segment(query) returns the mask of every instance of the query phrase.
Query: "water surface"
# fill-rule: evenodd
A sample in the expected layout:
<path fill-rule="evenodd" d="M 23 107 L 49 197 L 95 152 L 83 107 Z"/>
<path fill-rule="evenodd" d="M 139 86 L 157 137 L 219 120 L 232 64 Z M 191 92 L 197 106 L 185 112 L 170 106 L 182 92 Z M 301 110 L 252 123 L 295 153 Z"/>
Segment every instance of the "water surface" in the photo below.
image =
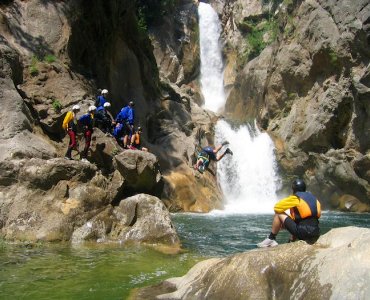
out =
<path fill-rule="evenodd" d="M 208 257 L 223 256 L 256 248 L 256 243 L 264 239 L 270 231 L 272 215 L 233 215 L 211 214 L 206 215 L 192 214 L 174 214 L 172 217 L 186 252 L 175 255 L 164 254 L 142 246 L 136 246 L 126 247 L 125 245 L 107 246 L 98 245 L 86 247 L 73 247 L 68 244 L 40 245 L 19 245 L 0 243 L 0 299 L 77 299 L 126 299 L 131 289 L 159 283 L 164 279 L 183 275 L 197 262 Z M 325 212 L 321 219 L 321 228 L 324 233 L 335 227 L 350 226 L 370 227 L 369 214 L 357 214 L 329 213 Z M 285 243 L 288 239 L 287 232 L 282 232 L 277 239 L 279 243 Z"/>

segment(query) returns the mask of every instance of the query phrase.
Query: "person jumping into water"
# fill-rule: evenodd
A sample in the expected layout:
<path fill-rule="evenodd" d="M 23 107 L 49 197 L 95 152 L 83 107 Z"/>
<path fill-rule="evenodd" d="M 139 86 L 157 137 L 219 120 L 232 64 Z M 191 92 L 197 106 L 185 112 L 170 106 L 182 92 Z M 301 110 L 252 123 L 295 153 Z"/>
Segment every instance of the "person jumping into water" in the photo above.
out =
<path fill-rule="evenodd" d="M 202 148 L 202 149 L 197 156 L 197 161 L 195 165 L 194 164 L 194 169 L 200 171 L 198 172 L 203 173 L 208 167 L 211 160 L 214 161 L 219 161 L 227 154 L 233 155 L 233 152 L 228 148 L 221 154 L 217 153 L 221 150 L 221 148 L 229 143 L 230 142 L 226 141 L 216 147 L 207 146 L 207 147 Z"/>

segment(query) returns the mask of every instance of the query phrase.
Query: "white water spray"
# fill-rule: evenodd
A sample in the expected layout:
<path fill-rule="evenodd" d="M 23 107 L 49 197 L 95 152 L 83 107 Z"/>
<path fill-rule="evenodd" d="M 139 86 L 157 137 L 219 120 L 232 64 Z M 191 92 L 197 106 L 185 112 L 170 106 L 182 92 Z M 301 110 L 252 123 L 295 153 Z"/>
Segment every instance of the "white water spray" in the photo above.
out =
<path fill-rule="evenodd" d="M 233 150 L 234 156 L 227 155 L 218 164 L 218 180 L 225 197 L 225 210 L 221 213 L 272 213 L 273 206 L 277 199 L 276 193 L 280 181 L 276 171 L 276 166 L 273 143 L 268 135 L 259 131 L 256 126 L 242 126 L 234 130 L 226 121 L 219 121 L 216 126 L 216 142 L 220 143 L 227 139 L 230 143 L 229 147 Z M 205 108 L 218 113 L 224 106 L 226 102 L 223 84 L 223 68 L 220 39 L 221 26 L 216 13 L 209 4 L 200 3 L 198 8 L 199 16 L 201 59 L 201 82 L 202 92 L 205 99 Z"/>
<path fill-rule="evenodd" d="M 215 112 L 219 112 L 224 107 L 225 101 L 223 74 L 223 64 L 222 60 L 220 39 L 221 27 L 217 14 L 210 5 L 200 2 L 198 7 L 200 34 L 200 47 L 201 69 L 201 87 L 205 102 L 205 108 Z"/>
<path fill-rule="evenodd" d="M 276 171 L 277 167 L 274 155 L 274 145 L 267 133 L 262 133 L 258 130 L 256 125 L 252 126 L 245 125 L 234 130 L 226 121 L 218 121 L 216 128 L 216 140 L 220 141 L 229 140 L 233 154 L 232 158 L 226 159 L 222 159 L 218 164 L 218 180 L 225 197 L 225 212 L 230 213 L 271 213 L 273 206 L 277 199 L 276 191 L 279 187 L 280 182 Z"/>

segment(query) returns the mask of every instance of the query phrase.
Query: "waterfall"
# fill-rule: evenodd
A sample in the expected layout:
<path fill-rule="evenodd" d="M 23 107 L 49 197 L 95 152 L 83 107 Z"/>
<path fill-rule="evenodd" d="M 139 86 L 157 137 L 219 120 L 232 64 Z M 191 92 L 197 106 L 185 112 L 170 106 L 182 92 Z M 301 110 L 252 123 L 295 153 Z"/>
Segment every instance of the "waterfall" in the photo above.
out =
<path fill-rule="evenodd" d="M 233 153 L 232 159 L 222 159 L 218 164 L 217 172 L 219 182 L 225 198 L 225 212 L 232 213 L 271 213 L 273 206 L 277 199 L 276 192 L 280 185 L 280 181 L 276 171 L 277 167 L 274 155 L 274 145 L 267 133 L 263 133 L 258 130 L 256 125 L 244 125 L 238 128 L 233 128 L 225 121 L 219 121 L 216 126 L 216 140 L 220 141 L 227 140 L 230 142 L 229 146 Z"/>
<path fill-rule="evenodd" d="M 215 139 L 218 144 L 227 139 L 234 154 L 234 156 L 226 155 L 218 164 L 217 178 L 224 196 L 225 202 L 225 210 L 221 213 L 271 213 L 273 206 L 277 199 L 276 192 L 279 187 L 279 178 L 277 174 L 274 153 L 274 146 L 269 136 L 265 133 L 261 133 L 255 125 L 243 125 L 238 128 L 234 128 L 222 119 L 216 126 L 216 135 Z M 220 38 L 221 26 L 217 14 L 209 4 L 200 2 L 198 7 L 201 57 L 201 87 L 205 102 L 205 108 L 215 112 L 222 110 L 226 102 L 223 83 L 223 67 Z M 220 151 L 224 151 L 225 147 Z"/>
<path fill-rule="evenodd" d="M 201 88 L 205 103 L 204 107 L 212 111 L 217 112 L 224 107 L 225 99 L 223 77 L 223 64 L 222 60 L 220 39 L 221 27 L 217 14 L 210 5 L 200 2 L 198 7 L 199 21 L 200 50 L 201 68 Z"/>

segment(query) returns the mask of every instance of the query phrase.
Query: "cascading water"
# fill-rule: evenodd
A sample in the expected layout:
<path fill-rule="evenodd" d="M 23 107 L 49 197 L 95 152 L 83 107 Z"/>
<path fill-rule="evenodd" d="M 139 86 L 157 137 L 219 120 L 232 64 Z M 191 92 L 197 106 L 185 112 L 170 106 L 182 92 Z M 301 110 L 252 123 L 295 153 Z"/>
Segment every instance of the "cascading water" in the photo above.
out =
<path fill-rule="evenodd" d="M 216 142 L 228 141 L 234 154 L 232 157 L 228 155 L 218 163 L 218 180 L 225 197 L 225 210 L 221 213 L 271 213 L 273 205 L 277 201 L 276 191 L 279 186 L 279 179 L 277 175 L 273 143 L 267 134 L 259 131 L 256 126 L 244 126 L 234 129 L 224 120 L 217 122 L 216 129 Z M 209 4 L 200 2 L 198 8 L 200 36 L 201 62 L 201 85 L 206 108 L 218 113 L 225 105 L 225 97 L 223 83 L 223 68 L 220 39 L 221 26 L 217 14 Z"/>
<path fill-rule="evenodd" d="M 212 111 L 217 112 L 224 107 L 225 101 L 223 78 L 223 65 L 221 53 L 220 37 L 221 29 L 220 23 L 217 14 L 210 5 L 200 2 L 198 7 L 200 35 L 200 47 L 201 69 L 201 83 L 202 93 L 204 97 L 205 103 L 204 107 Z"/>
<path fill-rule="evenodd" d="M 226 121 L 219 121 L 216 126 L 216 140 L 220 141 L 227 140 L 230 142 L 229 147 L 233 150 L 233 155 L 231 159 L 222 159 L 218 164 L 218 180 L 225 197 L 225 212 L 230 213 L 261 213 L 272 212 L 272 208 L 277 199 L 276 192 L 279 187 L 279 179 L 276 172 L 276 164 L 274 154 L 274 145 L 267 133 L 261 133 L 256 126 L 244 125 L 234 130 Z"/>

